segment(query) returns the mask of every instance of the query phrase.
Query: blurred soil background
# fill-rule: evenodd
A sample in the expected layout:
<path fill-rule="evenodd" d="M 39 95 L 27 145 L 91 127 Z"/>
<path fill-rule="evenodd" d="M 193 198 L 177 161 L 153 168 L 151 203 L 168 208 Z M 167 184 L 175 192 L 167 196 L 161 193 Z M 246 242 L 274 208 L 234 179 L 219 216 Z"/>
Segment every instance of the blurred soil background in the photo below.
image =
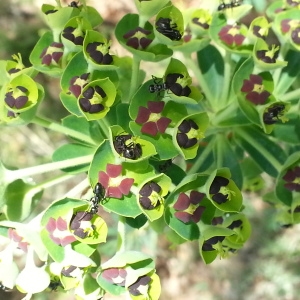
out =
<path fill-rule="evenodd" d="M 162 285 L 162 291 L 161 300 L 273 300 L 295 300 L 300 299 L 300 225 L 289 228 L 283 228 L 276 222 L 274 209 L 268 204 L 263 202 L 259 194 L 251 193 L 245 193 L 245 212 L 250 219 L 252 226 L 252 234 L 250 239 L 238 253 L 225 260 L 217 260 L 210 265 L 205 265 L 201 260 L 196 243 L 190 243 L 171 249 L 168 241 L 163 237 L 158 237 L 150 230 L 128 232 L 129 244 L 157 257 L 157 272 L 160 277 Z M 11 55 L 21 52 L 25 66 L 29 66 L 28 58 L 33 47 L 41 34 L 47 27 L 41 17 L 40 8 L 43 3 L 55 4 L 55 1 L 27 0 L 0 0 L 0 59 L 11 59 Z M 56 148 L 67 142 L 65 136 L 31 124 L 27 126 L 13 127 L 1 127 L 0 140 L 1 145 L 0 150 L 1 159 L 6 165 L 20 168 L 33 166 L 51 161 L 51 155 Z M 113 31 L 116 24 L 126 13 L 136 12 L 133 0 L 95 1 L 87 2 L 97 8 L 105 21 L 101 28 L 105 34 L 113 39 L 112 52 L 121 56 L 128 55 L 113 37 Z M 39 75 L 38 80 L 44 86 L 46 93 L 46 98 L 40 107 L 40 113 L 58 121 L 68 114 L 59 101 L 59 80 Z M 86 176 L 78 176 L 44 192 L 41 204 L 36 207 L 37 212 L 46 207 L 54 200 L 63 197 L 66 193 L 83 180 Z M 109 223 L 111 235 L 107 244 L 99 247 L 101 253 L 104 260 L 111 256 L 115 247 L 116 227 L 116 218 L 108 213 L 101 212 L 102 217 Z M 74 299 L 72 294 L 54 291 L 35 295 L 32 299 L 36 300 L 53 299 L 63 300 Z M 6 293 L 1 291 L 0 300 L 21 300 L 25 295 L 15 291 Z M 201 1 L 172 1 L 178 5 L 200 7 Z M 274 187 L 274 183 L 267 176 L 265 191 L 269 191 Z M 163 70 L 155 70 L 154 66 L 150 64 L 148 70 L 158 76 Z M 38 181 L 47 179 L 49 174 L 32 179 Z M 121 297 L 105 296 L 105 300 L 124 299 Z M 20 256 L 19 261 L 23 265 L 24 261 Z"/>

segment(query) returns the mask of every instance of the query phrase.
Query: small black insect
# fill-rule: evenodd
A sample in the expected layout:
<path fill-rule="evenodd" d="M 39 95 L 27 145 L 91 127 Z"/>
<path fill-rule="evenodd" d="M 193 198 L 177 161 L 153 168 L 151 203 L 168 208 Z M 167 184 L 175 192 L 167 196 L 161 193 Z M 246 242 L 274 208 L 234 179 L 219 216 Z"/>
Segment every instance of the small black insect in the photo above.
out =
<path fill-rule="evenodd" d="M 90 199 L 91 205 L 92 203 L 90 211 L 92 214 L 96 214 L 98 212 L 99 204 L 99 203 L 105 199 L 105 190 L 103 186 L 98 182 L 95 186 L 93 191 L 94 195 L 94 196 Z"/>
<path fill-rule="evenodd" d="M 162 164 L 159 165 L 158 168 L 161 173 L 166 173 L 167 170 L 171 167 L 173 163 L 173 159 L 169 159 L 167 160 Z"/>
<path fill-rule="evenodd" d="M 180 40 L 182 36 L 180 32 L 177 29 L 177 25 L 176 23 L 172 23 L 171 25 L 171 19 L 167 18 L 160 18 L 156 21 L 155 26 L 156 24 L 156 30 L 165 36 L 169 38 L 174 41 L 178 41 Z"/>
<path fill-rule="evenodd" d="M 90 210 L 85 212 L 78 220 L 79 221 L 81 221 L 88 213 L 95 214 L 98 212 L 99 204 L 101 201 L 105 200 L 105 188 L 98 182 L 95 186 L 93 190 L 94 196 L 89 200 L 91 204 Z"/>
<path fill-rule="evenodd" d="M 150 93 L 154 93 L 157 92 L 158 94 L 162 91 L 165 91 L 169 89 L 169 87 L 167 83 L 162 81 L 162 78 L 158 78 L 152 75 L 152 77 L 154 84 L 151 84 L 149 87 L 149 91 Z"/>
<path fill-rule="evenodd" d="M 71 7 L 75 8 L 79 8 L 78 3 L 79 2 L 73 1 L 68 5 Z"/>
<path fill-rule="evenodd" d="M 60 281 L 51 281 L 48 287 L 50 289 L 52 290 L 50 291 L 55 291 L 59 288 L 58 287 L 62 286 Z"/>
<path fill-rule="evenodd" d="M 266 112 L 264 112 L 263 116 L 263 120 L 265 124 L 269 125 L 274 124 L 278 121 L 278 117 L 281 115 L 285 108 L 286 107 L 282 104 L 279 104 L 272 107 L 269 107 Z"/>
<path fill-rule="evenodd" d="M 4 291 L 5 292 L 10 292 L 13 291 L 9 288 L 3 285 L 1 281 L 0 284 L 0 290 Z"/>
<path fill-rule="evenodd" d="M 132 142 L 127 146 L 123 152 L 123 156 L 126 158 L 132 159 L 134 160 L 140 158 L 142 154 L 142 149 L 140 144 L 138 143 L 134 143 Z"/>
<path fill-rule="evenodd" d="M 242 0 L 236 0 L 234 1 L 229 2 L 231 3 L 226 3 L 222 2 L 218 7 L 218 11 L 220 11 L 231 8 L 237 7 L 241 5 L 242 5 Z"/>
<path fill-rule="evenodd" d="M 113 142 L 116 152 L 126 158 L 132 159 L 134 160 L 140 158 L 142 154 L 142 149 L 140 144 L 133 141 L 132 140 L 132 135 L 128 134 L 123 134 L 125 135 L 119 135 L 115 137 Z"/>

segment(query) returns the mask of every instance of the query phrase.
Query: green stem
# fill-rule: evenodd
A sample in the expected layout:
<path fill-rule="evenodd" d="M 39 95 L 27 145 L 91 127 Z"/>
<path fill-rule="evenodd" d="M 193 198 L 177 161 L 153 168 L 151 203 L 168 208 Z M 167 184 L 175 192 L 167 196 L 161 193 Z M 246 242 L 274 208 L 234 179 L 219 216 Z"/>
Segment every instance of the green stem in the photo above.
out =
<path fill-rule="evenodd" d="M 214 143 L 215 146 L 214 149 L 215 156 L 217 168 L 222 168 L 223 166 L 223 157 L 222 155 L 223 151 L 223 146 L 222 139 L 223 135 L 217 134 Z"/>
<path fill-rule="evenodd" d="M 219 109 L 224 106 L 225 106 L 228 100 L 230 85 L 232 76 L 231 75 L 232 70 L 231 69 L 231 52 L 230 54 L 227 50 L 224 59 L 224 70 L 223 83 L 223 87 L 221 95 L 221 98 L 219 102 Z"/>
<path fill-rule="evenodd" d="M 193 174 L 198 172 L 201 167 L 204 163 L 205 161 L 211 153 L 212 149 L 213 149 L 214 143 L 213 141 L 210 141 L 206 147 L 204 148 L 203 152 L 199 155 L 197 159 L 190 169 L 187 171 L 187 175 Z"/>
<path fill-rule="evenodd" d="M 90 137 L 80 132 L 69 128 L 62 125 L 49 120 L 47 120 L 44 118 L 38 117 L 36 116 L 32 121 L 32 123 L 36 124 L 54 131 L 62 133 L 71 137 L 85 142 L 94 146 L 97 146 L 97 143 Z"/>
<path fill-rule="evenodd" d="M 34 186 L 27 192 L 28 196 L 24 198 L 24 207 L 31 207 L 31 203 L 34 196 L 35 195 L 43 190 L 47 188 L 49 188 L 66 180 L 73 178 L 76 175 L 72 174 L 67 174 L 65 173 L 40 183 Z M 29 195 L 32 195 L 31 198 Z"/>
<path fill-rule="evenodd" d="M 188 68 L 191 69 L 194 74 L 195 78 L 196 77 L 201 89 L 203 92 L 207 100 L 211 103 L 215 102 L 213 101 L 215 100 L 213 95 L 210 90 L 209 86 L 208 86 L 204 77 L 200 70 L 199 66 L 195 62 L 190 55 L 185 57 Z"/>
<path fill-rule="evenodd" d="M 53 186 L 69 179 L 74 178 L 75 175 L 76 177 L 76 174 L 72 174 L 64 173 L 54 177 L 51 177 L 51 179 L 41 182 L 34 186 L 34 188 L 41 189 L 45 189 Z"/>
<path fill-rule="evenodd" d="M 58 7 L 62 7 L 60 0 L 55 0 Z"/>
<path fill-rule="evenodd" d="M 102 132 L 103 136 L 105 136 L 107 140 L 109 137 L 109 131 L 110 125 L 106 118 L 101 118 L 103 119 L 98 120 L 98 122 L 100 126 L 100 128 Z"/>
<path fill-rule="evenodd" d="M 278 68 L 276 69 L 275 69 L 272 75 L 273 79 L 274 86 L 276 87 L 278 84 L 280 80 L 283 68 Z M 283 59 L 283 61 L 287 54 L 290 48 L 290 44 L 288 43 L 282 43 L 281 46 L 280 52 Z"/>
<path fill-rule="evenodd" d="M 119 216 L 118 229 L 117 247 L 117 253 L 124 252 L 125 250 L 125 217 L 123 216 Z"/>
<path fill-rule="evenodd" d="M 281 96 L 279 100 L 284 101 L 288 101 L 296 99 L 299 99 L 300 97 L 300 89 L 296 89 Z"/>
<path fill-rule="evenodd" d="M 274 86 L 276 87 L 278 85 L 282 71 L 282 68 L 278 68 L 276 69 L 275 69 L 272 75 L 273 79 Z"/>
<path fill-rule="evenodd" d="M 272 153 L 269 152 L 267 148 L 266 148 L 262 145 L 251 135 L 246 132 L 248 131 L 246 131 L 241 128 L 236 128 L 235 131 L 236 134 L 242 139 L 246 141 L 262 155 L 265 159 L 269 161 L 278 172 L 279 173 L 282 167 L 281 163 L 274 157 Z"/>
<path fill-rule="evenodd" d="M 213 126 L 219 126 L 220 123 L 230 120 L 231 118 L 236 116 L 236 112 L 237 112 L 239 107 L 237 101 L 234 101 L 227 105 L 225 109 L 222 110 L 215 114 L 214 115 L 212 118 L 210 118 L 212 125 Z"/>
<path fill-rule="evenodd" d="M 137 89 L 139 80 L 139 76 L 140 64 L 141 61 L 139 57 L 133 56 L 132 70 L 132 74 L 130 88 L 128 100 L 128 103 L 132 98 Z"/>
<path fill-rule="evenodd" d="M 49 163 L 36 166 L 22 169 L 14 170 L 6 170 L 5 173 L 5 179 L 7 182 L 11 182 L 17 179 L 23 178 L 27 178 L 34 175 L 41 174 L 57 170 L 80 165 L 88 164 L 92 161 L 93 155 L 87 155 L 82 157 L 67 159 L 67 160 Z"/>
<path fill-rule="evenodd" d="M 86 178 L 83 180 L 67 192 L 65 196 L 68 197 L 73 198 L 79 195 L 83 196 L 81 197 L 84 198 L 90 198 L 89 195 L 91 195 L 92 191 L 91 189 L 88 190 L 86 189 L 90 187 L 90 184 L 88 178 Z"/>

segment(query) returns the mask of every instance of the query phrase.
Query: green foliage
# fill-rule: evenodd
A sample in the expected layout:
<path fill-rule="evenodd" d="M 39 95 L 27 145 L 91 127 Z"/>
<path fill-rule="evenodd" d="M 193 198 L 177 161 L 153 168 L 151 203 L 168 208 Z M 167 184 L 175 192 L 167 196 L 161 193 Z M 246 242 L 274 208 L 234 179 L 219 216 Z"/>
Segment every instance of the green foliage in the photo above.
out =
<path fill-rule="evenodd" d="M 75 290 L 77 299 L 99 299 L 107 293 L 118 295 L 125 293 L 132 299 L 159 299 L 161 289 L 153 258 L 127 246 L 126 227 L 140 231 L 146 226 L 159 234 L 165 234 L 172 246 L 196 240 L 199 248 L 199 255 L 207 265 L 218 257 L 226 258 L 243 247 L 251 233 L 251 226 L 244 211 L 243 191 L 260 191 L 264 185 L 262 176 L 267 174 L 277 186 L 264 198 L 278 209 L 277 219 L 281 225 L 292 225 L 300 222 L 299 94 L 298 69 L 300 43 L 299 8 L 284 1 L 276 1 L 266 10 L 270 22 L 263 16 L 253 19 L 249 27 L 239 21 L 251 10 L 252 6 L 238 1 L 219 5 L 207 0 L 206 7 L 182 11 L 168 1 L 146 1 L 135 1 L 139 14 L 126 14 L 116 25 L 115 36 L 121 46 L 130 52 L 132 56 L 120 57 L 110 53 L 111 42 L 101 31 L 102 18 L 94 8 L 86 5 L 85 0 L 63 8 L 58 0 L 56 6 L 43 5 L 42 11 L 50 29 L 42 35 L 30 54 L 31 67 L 25 68 L 20 56 L 13 55 L 13 60 L 0 62 L 0 121 L 2 126 L 37 124 L 66 135 L 71 140 L 55 150 L 50 163 L 29 168 L 10 170 L 1 165 L 1 211 L 0 234 L 7 238 L 11 246 L 0 252 L 0 270 L 10 269 L 9 277 L 0 272 L 0 282 L 10 289 L 15 286 L 23 293 L 33 294 L 52 289 L 56 278 L 61 291 Z M 66 196 L 55 200 L 37 216 L 33 212 L 45 189 L 85 172 L 93 193 L 89 200 Z M 56 93 L 68 114 L 59 124 L 37 116 L 37 108 L 45 97 L 44 88 L 37 82 L 39 73 L 60 79 L 61 90 Z M 118 217 L 118 243 L 115 255 L 103 263 L 96 246 L 106 243 L 111 229 L 98 212 L 99 206 Z M 161 60 L 168 60 L 161 79 L 140 68 L 142 61 L 152 62 L 161 69 Z M 29 181 L 32 175 L 60 170 L 63 175 L 37 184 Z M 13 247 L 18 247 L 27 253 L 25 267 L 19 271 L 14 261 Z M 271 26 L 281 46 L 267 43 Z M 33 258 L 35 252 L 44 264 L 38 268 Z M 175 51 L 182 54 L 183 59 L 172 57 Z"/>

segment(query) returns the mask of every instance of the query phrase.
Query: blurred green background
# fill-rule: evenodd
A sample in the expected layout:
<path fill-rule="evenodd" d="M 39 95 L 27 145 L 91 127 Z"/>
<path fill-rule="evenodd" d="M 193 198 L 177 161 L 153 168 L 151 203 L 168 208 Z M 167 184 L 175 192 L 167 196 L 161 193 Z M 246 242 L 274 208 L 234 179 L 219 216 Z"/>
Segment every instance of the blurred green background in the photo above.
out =
<path fill-rule="evenodd" d="M 276 222 L 275 209 L 261 199 L 260 194 L 252 193 L 245 193 L 245 212 L 250 219 L 252 226 L 252 236 L 243 249 L 226 260 L 217 260 L 211 265 L 206 266 L 202 262 L 198 253 L 198 246 L 194 243 L 189 243 L 172 250 L 167 240 L 163 237 L 158 237 L 150 230 L 128 231 L 128 244 L 135 248 L 156 256 L 157 264 L 157 272 L 161 279 L 162 285 L 162 300 L 200 300 L 295 300 L 300 299 L 300 225 L 289 228 L 283 228 Z M 21 53 L 25 65 L 29 66 L 29 55 L 39 37 L 40 33 L 47 28 L 42 19 L 39 8 L 43 1 L 25 0 L 0 0 L 0 59 L 10 59 L 12 54 Z M 15 127 L 1 127 L 0 141 L 1 145 L 0 150 L 1 159 L 7 165 L 17 167 L 27 167 L 49 162 L 54 149 L 66 142 L 66 138 L 61 135 L 33 125 Z M 58 121 L 67 114 L 59 100 L 59 80 L 39 75 L 38 80 L 45 88 L 47 97 L 40 108 L 40 113 Z M 105 1 L 93 1 L 106 22 L 103 27 L 111 36 L 116 22 L 126 13 L 134 11 L 134 1 L 116 0 L 109 3 Z M 36 208 L 37 212 L 45 207 L 52 201 L 62 196 L 85 177 L 79 177 L 44 192 L 41 205 Z M 115 247 L 116 223 L 113 216 L 103 212 L 103 216 L 110 226 L 111 237 L 106 245 L 99 248 L 104 260 L 111 256 Z M 72 294 L 64 294 L 57 291 L 36 295 L 31 299 L 75 299 Z M 16 291 L 6 293 L 0 291 L 0 300 L 18 300 L 26 296 Z M 264 0 L 248 1 L 243 2 L 255 4 L 258 13 L 263 13 L 266 4 Z M 174 4 L 197 7 L 201 6 L 201 0 L 195 1 L 173 1 Z M 272 191 L 275 182 L 266 176 L 265 180 L 266 184 L 264 192 Z M 125 55 L 119 45 L 114 41 L 114 49 L 121 55 Z M 106 300 L 123 298 L 104 296 Z M 25 262 L 21 257 L 17 257 L 21 265 Z M 36 181 L 47 178 L 46 174 L 44 178 L 34 178 Z"/>

